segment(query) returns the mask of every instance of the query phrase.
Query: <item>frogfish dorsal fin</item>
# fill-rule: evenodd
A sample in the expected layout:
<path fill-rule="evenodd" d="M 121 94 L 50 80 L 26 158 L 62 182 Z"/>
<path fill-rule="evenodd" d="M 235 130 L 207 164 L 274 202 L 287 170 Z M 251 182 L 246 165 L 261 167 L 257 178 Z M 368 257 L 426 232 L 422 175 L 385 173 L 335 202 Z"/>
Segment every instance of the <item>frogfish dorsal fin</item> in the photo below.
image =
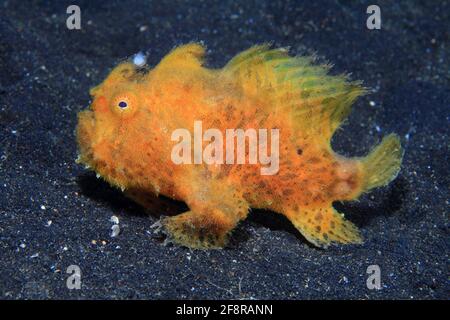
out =
<path fill-rule="evenodd" d="M 366 90 L 357 82 L 348 81 L 346 75 L 334 76 L 328 75 L 329 65 L 315 65 L 313 57 L 305 56 L 290 57 L 285 48 L 271 49 L 269 44 L 263 44 L 251 48 L 235 56 L 222 70 L 225 75 L 233 78 L 246 94 L 261 96 L 271 110 L 266 111 L 281 113 L 292 118 L 294 126 L 298 132 L 307 133 L 312 131 L 316 135 L 324 138 L 324 141 L 329 142 L 334 132 L 350 112 L 352 104 L 358 96 L 362 95 Z"/>

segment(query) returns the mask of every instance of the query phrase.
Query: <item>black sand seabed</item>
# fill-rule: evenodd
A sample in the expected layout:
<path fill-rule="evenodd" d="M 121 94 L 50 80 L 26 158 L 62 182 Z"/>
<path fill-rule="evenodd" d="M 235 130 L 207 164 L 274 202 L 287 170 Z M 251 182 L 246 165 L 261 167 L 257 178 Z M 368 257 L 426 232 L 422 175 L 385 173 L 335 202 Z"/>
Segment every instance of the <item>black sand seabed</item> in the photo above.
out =
<path fill-rule="evenodd" d="M 0 9 L 0 299 L 39 298 L 252 298 L 256 299 L 367 298 L 449 298 L 448 266 L 449 238 L 448 226 L 449 196 L 449 87 L 448 32 L 450 7 L 447 1 L 375 1 L 382 9 L 382 29 L 371 31 L 366 28 L 366 8 L 371 3 L 363 1 L 242 1 L 218 1 L 125 1 L 52 1 L 1 1 Z M 326 250 L 312 248 L 286 219 L 274 213 L 254 212 L 236 231 L 230 248 L 220 251 L 194 251 L 174 246 L 163 246 L 162 239 L 152 235 L 150 226 L 163 214 L 183 211 L 183 205 L 162 199 L 160 208 L 151 216 L 74 162 L 76 155 L 74 136 L 77 112 L 88 105 L 88 89 L 101 81 L 115 64 L 141 50 L 149 53 L 149 64 L 156 64 L 173 46 L 200 39 L 209 47 L 209 66 L 221 66 L 236 53 L 255 44 L 272 40 L 276 46 L 290 46 L 293 54 L 313 51 L 335 64 L 333 73 L 352 72 L 352 79 L 360 79 L 375 92 L 358 100 L 348 122 L 333 139 L 334 149 L 346 155 L 363 155 L 388 132 L 398 133 L 406 150 L 402 171 L 393 184 L 363 196 L 359 202 L 335 205 L 360 227 L 366 240 L 364 245 L 336 247 Z M 75 2 L 82 8 L 82 31 L 66 29 L 66 7 Z M 69 291 L 66 286 L 66 268 L 77 264 L 82 270 L 82 289 Z M 366 268 L 375 264 L 380 266 L 382 290 L 368 290 Z M 110 237 L 113 215 L 119 217 L 121 232 L 116 238 Z"/>

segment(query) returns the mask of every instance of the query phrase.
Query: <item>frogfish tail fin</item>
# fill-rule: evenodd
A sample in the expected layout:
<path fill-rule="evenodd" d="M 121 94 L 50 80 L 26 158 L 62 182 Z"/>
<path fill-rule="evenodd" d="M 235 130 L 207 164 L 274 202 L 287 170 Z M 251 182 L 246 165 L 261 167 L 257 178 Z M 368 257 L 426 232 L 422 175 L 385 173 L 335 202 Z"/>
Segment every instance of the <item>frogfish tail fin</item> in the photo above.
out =
<path fill-rule="evenodd" d="M 403 154 L 404 152 L 401 146 L 399 137 L 395 134 L 391 134 L 383 138 L 382 142 L 374 148 L 366 157 L 362 159 L 365 174 L 364 191 L 368 191 L 374 188 L 386 185 L 396 178 L 400 170 Z"/>

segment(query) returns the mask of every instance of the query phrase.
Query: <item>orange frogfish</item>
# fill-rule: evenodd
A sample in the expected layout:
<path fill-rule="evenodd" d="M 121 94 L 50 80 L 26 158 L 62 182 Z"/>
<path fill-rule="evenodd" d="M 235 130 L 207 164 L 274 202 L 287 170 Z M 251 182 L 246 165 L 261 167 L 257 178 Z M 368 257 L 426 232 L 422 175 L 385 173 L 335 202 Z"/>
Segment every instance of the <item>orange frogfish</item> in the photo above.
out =
<path fill-rule="evenodd" d="M 357 227 L 333 208 L 333 201 L 357 199 L 361 194 L 374 188 L 386 185 L 396 177 L 400 169 L 403 152 L 397 135 L 391 133 L 365 157 L 347 158 L 337 154 L 331 149 L 330 140 L 350 111 L 352 103 L 366 91 L 359 82 L 349 81 L 346 76 L 333 76 L 328 74 L 329 65 L 317 65 L 312 57 L 290 56 L 286 49 L 273 49 L 268 45 L 255 46 L 235 56 L 221 70 L 203 67 L 205 48 L 196 42 L 176 47 L 153 68 L 137 65 L 130 61 L 119 63 L 101 84 L 91 89 L 92 103 L 88 109 L 79 113 L 76 133 L 79 150 L 78 162 L 87 166 L 112 185 L 121 188 L 126 195 L 144 207 L 148 207 L 152 197 L 159 194 L 185 202 L 190 209 L 179 215 L 161 218 L 159 226 L 172 242 L 192 248 L 221 248 L 226 245 L 231 233 L 238 223 L 246 218 L 250 208 L 263 208 L 285 215 L 304 237 L 314 245 L 325 248 L 331 244 L 362 243 L 362 237 Z M 239 132 L 245 134 L 240 142 L 244 142 L 243 156 L 237 161 L 239 150 L 237 146 Z M 268 151 L 272 151 L 272 164 L 267 163 Z M 262 171 L 272 165 L 273 170 L 269 173 Z M 269 137 L 267 131 L 274 132 L 278 133 Z M 233 128 L 235 135 L 228 135 Z"/>

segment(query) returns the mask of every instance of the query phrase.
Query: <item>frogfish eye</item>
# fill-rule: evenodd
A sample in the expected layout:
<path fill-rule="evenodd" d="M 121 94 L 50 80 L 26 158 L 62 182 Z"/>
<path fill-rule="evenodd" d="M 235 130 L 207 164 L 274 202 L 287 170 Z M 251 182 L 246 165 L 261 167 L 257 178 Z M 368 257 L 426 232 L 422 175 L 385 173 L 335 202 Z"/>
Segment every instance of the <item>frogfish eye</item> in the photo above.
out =
<path fill-rule="evenodd" d="M 138 105 L 138 101 L 136 96 L 133 93 L 129 92 L 123 92 L 118 94 L 112 99 L 111 104 L 112 111 L 116 114 L 122 116 L 120 117 L 125 117 L 130 116 L 135 113 Z"/>
<path fill-rule="evenodd" d="M 123 109 L 128 107 L 128 106 L 127 102 L 123 101 L 120 101 L 118 105 L 119 107 Z"/>

